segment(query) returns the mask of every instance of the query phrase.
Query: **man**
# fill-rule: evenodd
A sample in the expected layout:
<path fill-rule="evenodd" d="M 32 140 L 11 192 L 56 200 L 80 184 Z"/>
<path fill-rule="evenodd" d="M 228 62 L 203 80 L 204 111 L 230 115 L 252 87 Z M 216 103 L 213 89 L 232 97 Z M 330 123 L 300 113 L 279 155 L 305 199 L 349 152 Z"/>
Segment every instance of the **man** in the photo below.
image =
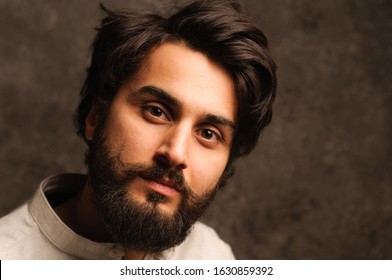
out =
<path fill-rule="evenodd" d="M 86 159 L 88 175 L 64 174 L 48 178 L 42 182 L 37 192 L 29 202 L 0 220 L 0 258 L 6 259 L 234 259 L 231 248 L 219 238 L 214 230 L 197 221 L 218 191 L 233 173 L 233 162 L 238 158 L 251 152 L 262 129 L 270 122 L 276 87 L 275 65 L 269 53 L 265 36 L 241 11 L 239 4 L 234 1 L 194 1 L 167 18 L 156 14 L 141 14 L 123 10 L 114 12 L 102 7 L 107 14 L 103 20 L 92 45 L 92 58 L 75 118 L 79 135 L 83 137 L 89 147 Z"/>

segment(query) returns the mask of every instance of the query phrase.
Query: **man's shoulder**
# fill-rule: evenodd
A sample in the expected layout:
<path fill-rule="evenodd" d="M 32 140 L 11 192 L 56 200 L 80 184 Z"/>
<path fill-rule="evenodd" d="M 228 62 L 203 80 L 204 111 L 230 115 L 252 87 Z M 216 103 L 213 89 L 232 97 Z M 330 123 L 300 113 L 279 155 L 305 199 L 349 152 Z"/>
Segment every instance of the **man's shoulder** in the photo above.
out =
<path fill-rule="evenodd" d="M 24 204 L 19 207 L 10 213 L 0 218 L 0 257 L 3 259 L 13 259 L 18 258 L 17 254 L 18 248 L 22 246 L 26 241 L 31 238 L 32 232 L 33 231 L 37 230 L 37 226 L 34 221 L 29 212 L 27 204 Z"/>
<path fill-rule="evenodd" d="M 28 209 L 28 205 L 25 203 L 17 208 L 11 212 L 0 218 L 0 240 L 2 241 L 5 239 L 16 239 L 22 235 L 24 235 L 24 231 L 21 231 L 24 227 L 27 224 L 31 225 L 33 221 Z"/>
<path fill-rule="evenodd" d="M 67 259 L 70 257 L 61 251 L 51 243 L 41 230 L 35 219 L 32 215 L 29 209 L 29 205 L 26 203 L 0 219 L 0 259 L 8 260 L 25 259 Z"/>
<path fill-rule="evenodd" d="M 220 238 L 214 229 L 198 221 L 193 227 L 190 233 L 184 242 L 176 247 L 172 249 L 171 254 L 168 254 L 167 259 L 189 259 L 200 260 L 204 259 L 208 260 L 217 259 L 235 259 L 235 258 L 230 246 Z"/>

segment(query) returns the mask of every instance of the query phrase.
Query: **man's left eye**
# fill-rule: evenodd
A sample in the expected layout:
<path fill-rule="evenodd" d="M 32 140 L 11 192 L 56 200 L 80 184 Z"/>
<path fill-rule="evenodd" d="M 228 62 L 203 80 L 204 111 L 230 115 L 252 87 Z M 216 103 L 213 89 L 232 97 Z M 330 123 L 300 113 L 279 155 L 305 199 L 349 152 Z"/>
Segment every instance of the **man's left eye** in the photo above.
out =
<path fill-rule="evenodd" d="M 200 130 L 199 134 L 203 140 L 207 143 L 208 142 L 209 144 L 214 143 L 222 142 L 223 141 L 222 137 L 220 133 L 212 129 L 208 129 L 206 128 Z"/>
<path fill-rule="evenodd" d="M 209 140 L 214 137 L 214 132 L 210 131 L 212 130 L 205 129 L 203 131 L 202 129 L 201 136 L 204 138 Z"/>

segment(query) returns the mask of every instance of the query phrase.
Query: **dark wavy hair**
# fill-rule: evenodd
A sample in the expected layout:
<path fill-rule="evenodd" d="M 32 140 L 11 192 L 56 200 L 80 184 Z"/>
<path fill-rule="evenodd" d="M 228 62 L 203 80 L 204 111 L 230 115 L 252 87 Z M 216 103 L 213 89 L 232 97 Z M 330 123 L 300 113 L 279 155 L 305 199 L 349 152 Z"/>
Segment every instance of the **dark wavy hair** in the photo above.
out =
<path fill-rule="evenodd" d="M 239 157 L 250 153 L 256 146 L 261 130 L 270 123 L 272 116 L 272 104 L 274 100 L 276 91 L 276 66 L 270 54 L 266 37 L 253 21 L 244 14 L 238 2 L 229 0 L 202 0 L 193 2 L 169 16 L 164 16 L 159 14 L 143 13 L 126 10 L 112 11 L 106 8 L 101 3 L 101 8 L 106 14 L 97 30 L 97 34 L 91 46 L 92 54 L 91 64 L 87 71 L 87 77 L 80 93 L 81 101 L 74 116 L 78 134 L 85 139 L 85 119 L 92 106 L 98 106 L 98 111 L 101 122 L 105 118 L 108 108 L 119 88 L 137 72 L 141 64 L 152 49 L 166 42 L 180 42 L 192 49 L 200 52 L 216 63 L 224 67 L 230 74 L 234 82 L 237 101 L 238 105 L 237 128 L 231 149 L 230 162 Z"/>

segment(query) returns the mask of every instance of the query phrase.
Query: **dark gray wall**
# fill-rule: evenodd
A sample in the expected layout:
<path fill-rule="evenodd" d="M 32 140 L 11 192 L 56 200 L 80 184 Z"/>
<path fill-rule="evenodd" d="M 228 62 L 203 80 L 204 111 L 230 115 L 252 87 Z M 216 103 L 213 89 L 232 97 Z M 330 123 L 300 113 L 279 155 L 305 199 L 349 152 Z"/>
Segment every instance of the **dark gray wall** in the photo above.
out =
<path fill-rule="evenodd" d="M 390 81 L 392 15 L 391 2 L 386 0 L 337 0 L 329 1 L 291 0 L 271 1 L 247 0 L 245 7 L 270 38 L 271 47 L 279 67 L 279 89 L 273 124 L 266 129 L 255 152 L 238 163 L 237 172 L 230 185 L 223 190 L 205 218 L 233 248 L 238 258 L 261 259 L 367 259 L 392 258 L 391 119 L 392 92 Z M 0 215 L 5 214 L 31 196 L 41 179 L 52 174 L 63 172 L 83 172 L 84 145 L 74 134 L 71 118 L 89 59 L 88 47 L 99 19 L 98 1 L 52 1 L 46 0 L 26 1 L 0 0 L 0 176 L 1 180 Z M 109 7 L 159 8 L 164 1 L 119 1 L 106 1 Z"/>

